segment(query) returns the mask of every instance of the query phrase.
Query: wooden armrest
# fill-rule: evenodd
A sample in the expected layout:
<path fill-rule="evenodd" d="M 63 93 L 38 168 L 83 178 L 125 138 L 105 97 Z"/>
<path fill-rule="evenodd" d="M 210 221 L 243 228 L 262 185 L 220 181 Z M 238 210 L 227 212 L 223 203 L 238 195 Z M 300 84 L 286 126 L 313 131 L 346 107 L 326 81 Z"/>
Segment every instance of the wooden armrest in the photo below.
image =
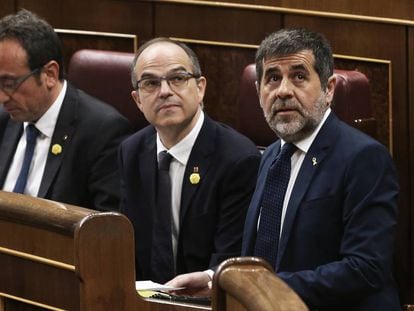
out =
<path fill-rule="evenodd" d="M 223 310 L 236 310 L 236 306 L 232 306 L 228 303 L 233 298 L 243 306 L 246 310 L 263 311 L 276 311 L 291 310 L 304 311 L 308 309 L 299 296 L 285 283 L 275 275 L 271 267 L 261 259 L 252 257 L 240 257 L 227 260 L 220 265 L 214 276 L 213 285 L 213 309 L 218 311 Z"/>

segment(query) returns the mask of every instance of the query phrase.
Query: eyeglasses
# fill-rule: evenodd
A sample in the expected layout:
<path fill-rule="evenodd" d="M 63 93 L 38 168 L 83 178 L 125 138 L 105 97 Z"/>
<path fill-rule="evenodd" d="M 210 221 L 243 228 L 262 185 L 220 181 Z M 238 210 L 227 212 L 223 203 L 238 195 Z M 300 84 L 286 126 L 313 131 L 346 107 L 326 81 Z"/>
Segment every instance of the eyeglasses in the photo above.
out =
<path fill-rule="evenodd" d="M 189 79 L 193 78 L 197 79 L 201 77 L 198 73 L 197 75 L 189 72 L 178 72 L 167 75 L 163 77 L 146 77 L 139 80 L 136 85 L 136 89 L 140 89 L 144 92 L 151 93 L 157 91 L 161 86 L 162 80 L 165 80 L 169 86 L 173 91 L 179 91 L 186 87 Z"/>
<path fill-rule="evenodd" d="M 0 90 L 1 90 L 10 96 L 10 95 L 14 93 L 21 84 L 31 76 L 35 74 L 41 70 L 41 68 L 36 68 L 27 74 L 23 76 L 16 78 L 0 78 Z"/>

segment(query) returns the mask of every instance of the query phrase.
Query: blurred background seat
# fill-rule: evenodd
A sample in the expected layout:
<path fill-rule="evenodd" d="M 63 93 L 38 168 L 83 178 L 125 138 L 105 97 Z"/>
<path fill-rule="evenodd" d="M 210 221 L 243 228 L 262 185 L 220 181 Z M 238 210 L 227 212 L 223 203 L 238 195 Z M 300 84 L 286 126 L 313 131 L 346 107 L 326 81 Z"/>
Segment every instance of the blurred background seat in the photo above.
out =
<path fill-rule="evenodd" d="M 131 122 L 134 130 L 138 130 L 144 127 L 148 124 L 143 115 L 139 110 L 131 96 L 132 86 L 130 76 L 130 68 L 135 54 L 131 53 L 99 50 L 91 50 L 86 49 L 75 52 L 70 60 L 68 68 L 68 80 L 78 88 L 99 99 L 113 106 Z"/>

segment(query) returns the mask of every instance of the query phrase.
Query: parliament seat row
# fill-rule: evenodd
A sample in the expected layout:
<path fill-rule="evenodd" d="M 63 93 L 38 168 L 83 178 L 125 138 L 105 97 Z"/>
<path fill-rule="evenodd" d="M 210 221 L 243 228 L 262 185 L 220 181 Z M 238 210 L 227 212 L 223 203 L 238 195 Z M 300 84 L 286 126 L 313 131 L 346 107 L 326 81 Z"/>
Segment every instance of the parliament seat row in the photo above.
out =
<path fill-rule="evenodd" d="M 135 130 L 141 129 L 148 124 L 143 115 L 138 109 L 130 94 L 132 89 L 130 78 L 131 65 L 134 57 L 133 53 L 96 50 L 80 50 L 73 55 L 69 63 L 68 78 L 74 85 L 88 93 L 112 105 L 125 116 L 129 119 Z M 368 78 L 362 73 L 355 70 L 345 70 L 335 69 L 337 81 L 333 103 L 333 109 L 342 120 L 360 129 L 370 135 L 376 138 L 376 123 L 373 110 L 370 104 L 370 88 Z M 260 107 L 255 85 L 256 76 L 254 63 L 246 66 L 240 79 L 239 91 L 237 104 L 238 112 L 236 129 L 248 137 L 260 147 L 266 147 L 275 140 L 275 135 L 267 125 Z"/>
<path fill-rule="evenodd" d="M 212 306 L 149 298 L 141 298 L 135 289 L 135 272 L 133 228 L 127 217 L 115 212 L 101 212 L 19 194 L 0 191 L 0 310 L 5 311 L 28 310 L 74 310 L 89 311 L 112 310 L 190 311 L 201 310 L 234 311 L 307 310 L 300 298 L 274 274 L 269 265 L 257 258 L 234 258 L 222 263 L 214 277 L 213 288 Z"/>

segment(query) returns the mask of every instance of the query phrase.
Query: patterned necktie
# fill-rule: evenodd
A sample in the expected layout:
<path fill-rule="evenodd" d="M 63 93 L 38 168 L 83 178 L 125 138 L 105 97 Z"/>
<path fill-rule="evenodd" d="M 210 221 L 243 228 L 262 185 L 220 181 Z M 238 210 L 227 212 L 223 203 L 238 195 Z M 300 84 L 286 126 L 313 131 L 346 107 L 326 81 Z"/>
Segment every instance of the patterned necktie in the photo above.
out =
<path fill-rule="evenodd" d="M 164 151 L 159 154 L 158 173 L 157 203 L 156 208 L 153 212 L 153 239 L 152 243 L 151 280 L 160 283 L 164 283 L 173 278 L 175 275 L 174 263 L 172 247 L 172 223 L 171 188 L 171 184 L 169 172 L 169 168 L 172 157 L 168 152 Z"/>
<path fill-rule="evenodd" d="M 27 181 L 32 160 L 36 143 L 37 137 L 39 133 L 38 129 L 32 124 L 29 124 L 26 128 L 26 147 L 22 166 L 15 185 L 13 192 L 20 193 L 24 193 L 26 186 Z"/>
<path fill-rule="evenodd" d="M 289 183 L 291 166 L 291 157 L 296 150 L 296 146 L 290 143 L 286 143 L 275 159 L 268 172 L 262 198 L 261 206 L 260 221 L 255 244 L 254 255 L 265 259 L 271 266 L 275 268 L 278 249 L 281 226 L 281 218 L 284 199 L 288 183 Z"/>

